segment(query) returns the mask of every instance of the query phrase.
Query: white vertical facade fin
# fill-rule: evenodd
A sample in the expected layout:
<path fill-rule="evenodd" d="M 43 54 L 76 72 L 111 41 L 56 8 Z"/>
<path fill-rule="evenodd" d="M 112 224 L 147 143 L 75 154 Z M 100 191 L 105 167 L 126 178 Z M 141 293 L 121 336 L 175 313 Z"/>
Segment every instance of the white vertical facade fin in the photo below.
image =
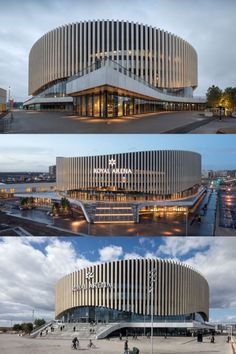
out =
<path fill-rule="evenodd" d="M 40 38 L 33 46 L 30 52 L 29 59 L 29 93 L 34 95 L 43 90 L 45 85 L 53 84 L 54 81 L 69 77 L 94 63 L 96 54 L 100 59 L 107 57 L 118 62 L 124 67 L 137 75 L 154 86 L 165 88 L 175 88 L 196 87 L 198 78 L 198 60 L 196 51 L 189 43 L 173 34 L 146 25 L 130 22 L 109 20 L 93 21 L 88 20 L 78 23 L 74 23 L 59 27 L 49 32 Z M 116 41 L 114 37 L 116 34 Z"/>

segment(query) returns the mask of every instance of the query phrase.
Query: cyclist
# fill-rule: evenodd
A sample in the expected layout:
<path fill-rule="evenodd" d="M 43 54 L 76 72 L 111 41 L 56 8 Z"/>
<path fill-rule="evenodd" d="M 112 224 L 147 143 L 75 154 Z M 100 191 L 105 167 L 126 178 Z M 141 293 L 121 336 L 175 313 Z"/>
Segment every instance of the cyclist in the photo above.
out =
<path fill-rule="evenodd" d="M 77 337 L 74 337 L 72 341 L 72 349 L 77 349 L 79 346 L 79 341 Z"/>

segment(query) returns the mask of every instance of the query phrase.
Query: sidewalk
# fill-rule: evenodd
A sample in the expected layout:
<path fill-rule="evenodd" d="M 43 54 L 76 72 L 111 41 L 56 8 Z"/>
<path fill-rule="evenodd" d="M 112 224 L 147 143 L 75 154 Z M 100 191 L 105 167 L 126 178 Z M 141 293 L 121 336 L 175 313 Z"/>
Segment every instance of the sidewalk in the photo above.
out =
<path fill-rule="evenodd" d="M 212 134 L 217 133 L 218 130 L 221 130 L 222 134 L 224 132 L 230 134 L 235 134 L 236 132 L 236 118 L 230 117 L 225 117 L 227 118 L 222 118 L 222 120 L 216 119 L 205 125 L 191 131 L 190 134 Z"/>

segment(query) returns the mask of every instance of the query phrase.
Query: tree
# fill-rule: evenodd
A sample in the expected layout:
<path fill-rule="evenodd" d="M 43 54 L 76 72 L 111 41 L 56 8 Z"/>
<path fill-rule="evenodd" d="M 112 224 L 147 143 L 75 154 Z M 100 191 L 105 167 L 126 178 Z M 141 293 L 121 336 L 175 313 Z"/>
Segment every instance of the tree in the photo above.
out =
<path fill-rule="evenodd" d="M 33 329 L 33 324 L 31 323 L 22 323 L 21 327 L 23 332 L 27 333 L 27 334 L 31 332 Z"/>
<path fill-rule="evenodd" d="M 233 87 L 229 87 L 227 88 L 226 88 L 222 96 L 221 103 L 222 106 L 229 110 L 233 111 L 236 107 L 236 87 L 232 88 Z"/>
<path fill-rule="evenodd" d="M 20 202 L 21 205 L 23 206 L 27 206 L 29 201 L 29 198 L 27 197 L 23 198 L 22 198 Z"/>
<path fill-rule="evenodd" d="M 67 213 L 66 214 L 71 212 L 71 206 L 69 200 L 66 198 L 62 198 L 61 201 L 61 207 L 63 211 L 63 213 Z"/>
<path fill-rule="evenodd" d="M 20 324 L 14 324 L 13 329 L 13 330 L 18 332 L 22 330 L 22 328 Z"/>
<path fill-rule="evenodd" d="M 45 323 L 46 325 L 46 321 L 43 319 L 35 319 L 34 324 L 36 328 L 43 326 Z"/>
<path fill-rule="evenodd" d="M 208 105 L 212 108 L 215 108 L 219 106 L 222 98 L 222 91 L 218 86 L 214 86 L 213 84 L 213 86 L 208 88 L 206 96 L 207 96 Z"/>
<path fill-rule="evenodd" d="M 59 214 L 60 204 L 59 203 L 54 201 L 52 204 L 52 211 L 53 215 L 55 215 Z"/>

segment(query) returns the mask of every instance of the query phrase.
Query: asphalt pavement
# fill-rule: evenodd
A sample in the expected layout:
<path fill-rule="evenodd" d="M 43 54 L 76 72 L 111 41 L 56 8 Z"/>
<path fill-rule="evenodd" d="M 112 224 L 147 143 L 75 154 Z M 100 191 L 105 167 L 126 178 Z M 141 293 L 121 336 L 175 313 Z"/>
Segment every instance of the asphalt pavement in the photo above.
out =
<path fill-rule="evenodd" d="M 14 134 L 22 133 L 51 133 L 99 133 L 103 134 L 120 133 L 165 133 L 195 123 L 200 124 L 205 121 L 205 117 L 201 116 L 200 112 L 189 111 L 185 112 L 165 112 L 136 116 L 110 119 L 104 118 L 86 118 L 71 115 L 64 112 L 49 112 L 21 111 L 14 111 L 12 121 L 6 132 Z"/>

